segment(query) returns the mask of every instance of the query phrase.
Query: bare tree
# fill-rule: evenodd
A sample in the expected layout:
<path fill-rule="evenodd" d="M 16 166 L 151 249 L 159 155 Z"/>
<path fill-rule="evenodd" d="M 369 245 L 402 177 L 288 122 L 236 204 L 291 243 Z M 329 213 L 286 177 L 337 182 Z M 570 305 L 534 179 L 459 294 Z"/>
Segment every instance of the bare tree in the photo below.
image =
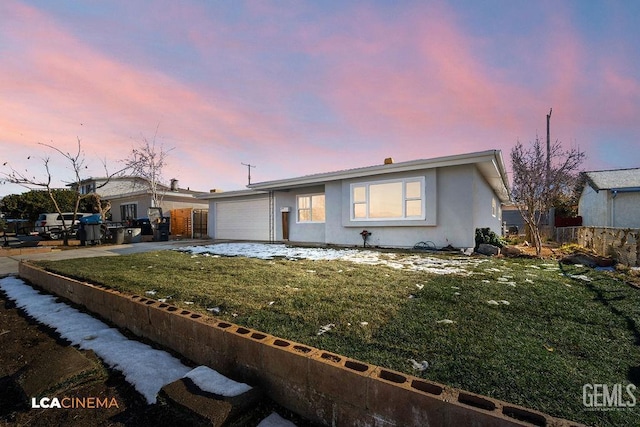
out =
<path fill-rule="evenodd" d="M 9 246 L 7 235 L 7 231 L 8 225 L 3 215 L 0 214 L 0 231 L 2 231 L 3 235 L 3 246 Z"/>
<path fill-rule="evenodd" d="M 9 165 L 10 171 L 4 174 L 8 182 L 21 185 L 28 189 L 41 188 L 46 190 L 56 210 L 61 216 L 63 232 L 64 244 L 68 246 L 68 235 L 67 231 L 69 228 L 65 222 L 60 205 L 55 196 L 55 192 L 52 186 L 53 177 L 50 166 L 50 156 L 45 156 L 42 160 L 45 172 L 43 179 L 36 178 L 36 176 L 30 173 L 28 169 L 23 172 L 16 169 Z M 71 187 L 75 194 L 74 201 L 74 214 L 73 219 L 77 217 L 81 200 L 92 196 L 92 194 L 82 194 L 81 188 L 81 184 L 84 179 L 82 176 L 88 168 L 86 164 L 85 155 L 82 149 L 80 138 L 77 138 L 77 150 L 73 153 L 64 151 L 52 145 L 42 143 L 38 143 L 58 153 L 70 164 L 73 176 L 71 180 L 67 181 L 61 180 Z M 122 173 L 125 169 L 120 170 L 117 172 L 110 174 L 107 168 L 106 161 L 103 164 L 107 178 L 94 191 L 105 186 L 112 177 Z"/>
<path fill-rule="evenodd" d="M 133 148 L 128 158 L 124 159 L 125 167 L 132 175 L 143 179 L 147 188 L 151 192 L 152 200 L 152 207 L 160 207 L 165 193 L 163 183 L 163 178 L 162 174 L 169 153 L 173 148 L 167 149 L 161 144 L 157 146 L 156 141 L 158 126 L 151 141 L 144 137 L 140 146 Z"/>
<path fill-rule="evenodd" d="M 564 150 L 561 143 L 557 141 L 550 145 L 547 158 L 543 144 L 537 136 L 535 140 L 527 150 L 519 140 L 511 152 L 512 171 L 513 175 L 512 198 L 531 232 L 532 239 L 536 249 L 536 255 L 540 256 L 542 244 L 540 229 L 540 221 L 543 214 L 548 212 L 555 203 L 573 191 L 578 175 L 578 170 L 585 157 L 584 153 L 577 148 Z"/>

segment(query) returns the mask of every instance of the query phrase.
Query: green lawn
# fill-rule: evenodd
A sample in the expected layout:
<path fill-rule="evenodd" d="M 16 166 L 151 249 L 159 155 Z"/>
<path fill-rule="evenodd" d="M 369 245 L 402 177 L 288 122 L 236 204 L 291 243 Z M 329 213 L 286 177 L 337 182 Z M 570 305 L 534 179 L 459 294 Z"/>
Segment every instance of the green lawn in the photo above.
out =
<path fill-rule="evenodd" d="M 443 275 L 340 261 L 277 260 L 272 261 L 235 257 L 209 257 L 171 251 L 40 263 L 49 270 L 141 295 L 153 290 L 155 299 L 170 297 L 169 303 L 211 315 L 213 307 L 219 309 L 219 318 L 360 360 L 411 374 L 591 425 L 640 425 L 640 411 L 635 409 L 600 411 L 584 410 L 582 392 L 584 384 L 640 384 L 640 291 L 629 286 L 617 275 L 577 266 L 561 266 L 551 261 L 523 259 L 491 259 L 466 267 L 470 275 Z M 431 366 L 423 372 L 415 372 L 408 360 L 427 360 Z M 331 324 L 336 326 L 318 336 L 320 327 Z M 447 319 L 455 323 L 437 322 Z"/>

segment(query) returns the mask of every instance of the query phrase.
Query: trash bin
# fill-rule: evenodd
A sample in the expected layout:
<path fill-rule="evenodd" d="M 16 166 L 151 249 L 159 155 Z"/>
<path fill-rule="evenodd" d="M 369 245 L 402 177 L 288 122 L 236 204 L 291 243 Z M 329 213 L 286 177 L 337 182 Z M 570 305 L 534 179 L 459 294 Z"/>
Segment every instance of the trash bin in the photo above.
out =
<path fill-rule="evenodd" d="M 86 240 L 89 241 L 100 241 L 101 239 L 101 225 L 99 224 L 86 224 L 85 223 L 84 228 L 86 235 Z"/>
<path fill-rule="evenodd" d="M 170 226 L 169 222 L 165 221 L 158 223 L 157 226 L 155 233 L 154 240 L 159 241 L 168 241 L 169 239 L 170 230 Z"/>
<path fill-rule="evenodd" d="M 125 228 L 121 227 L 112 226 L 107 228 L 106 236 L 105 239 L 107 239 L 109 243 L 116 244 L 123 244 L 125 236 Z"/>
<path fill-rule="evenodd" d="M 117 228 L 112 230 L 113 240 L 114 238 L 113 243 L 118 244 L 123 244 L 125 240 L 125 230 L 122 226 Z"/>
<path fill-rule="evenodd" d="M 95 214 L 80 219 L 79 222 L 78 237 L 80 241 L 81 245 L 86 245 L 90 242 L 93 244 L 100 244 L 102 235 L 101 226 L 102 220 L 101 215 Z"/>

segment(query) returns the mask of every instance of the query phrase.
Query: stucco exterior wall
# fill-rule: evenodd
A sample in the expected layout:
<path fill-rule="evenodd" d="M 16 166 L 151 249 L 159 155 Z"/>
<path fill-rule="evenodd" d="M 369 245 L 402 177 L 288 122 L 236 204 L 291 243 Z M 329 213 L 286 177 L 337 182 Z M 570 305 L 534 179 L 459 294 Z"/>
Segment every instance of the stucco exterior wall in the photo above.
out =
<path fill-rule="evenodd" d="M 625 192 L 621 191 L 614 195 L 611 190 L 601 190 L 597 193 L 591 186 L 586 186 L 583 191 L 579 200 L 579 214 L 583 219 L 583 226 L 590 227 L 640 228 L 640 192 Z"/>
<path fill-rule="evenodd" d="M 297 195 L 325 194 L 325 185 L 314 186 L 297 189 L 293 189 L 287 192 L 275 192 L 276 204 L 276 236 L 276 240 L 282 240 L 283 233 L 282 216 L 282 208 L 289 208 L 289 240 L 297 242 L 308 242 L 321 243 L 325 242 L 325 232 L 326 222 L 318 222 L 310 223 L 298 222 L 297 215 Z M 325 197 L 325 206 L 329 207 L 327 202 Z"/>
<path fill-rule="evenodd" d="M 615 198 L 610 199 L 613 220 L 612 227 L 625 228 L 640 228 L 640 192 L 618 192 Z"/>
<path fill-rule="evenodd" d="M 473 217 L 473 224 L 474 234 L 476 228 L 484 228 L 488 227 L 498 235 L 502 235 L 502 213 L 499 199 L 486 181 L 482 176 L 478 170 L 474 168 L 473 193 L 474 202 Z"/>
<path fill-rule="evenodd" d="M 591 186 L 585 186 L 580 198 L 578 208 L 578 213 L 583 219 L 583 226 L 609 226 L 610 220 L 608 210 L 608 190 L 603 190 L 596 192 Z"/>
<path fill-rule="evenodd" d="M 438 169 L 438 226 L 429 240 L 433 241 L 439 248 L 450 244 L 455 247 L 469 248 L 475 246 L 475 233 L 473 216 L 474 202 L 474 191 L 473 184 L 475 177 L 475 165 L 464 165 L 453 167 Z"/>
<path fill-rule="evenodd" d="M 440 169 L 430 169 L 425 171 L 383 175 L 332 183 L 325 187 L 327 208 L 326 243 L 344 245 L 362 245 L 361 231 L 365 229 L 372 233 L 367 243 L 373 246 L 394 247 L 411 247 L 420 241 L 431 241 L 438 247 L 449 245 L 461 247 L 474 247 L 474 233 L 472 229 L 473 217 L 473 166 L 459 166 Z M 416 177 L 425 177 L 425 219 L 406 221 L 351 221 L 350 214 L 351 205 L 350 194 L 350 185 L 354 183 Z M 340 212 L 335 208 L 340 206 Z"/>
<path fill-rule="evenodd" d="M 112 205 L 111 210 L 112 216 L 112 220 L 116 222 L 124 221 L 128 218 L 122 218 L 120 206 L 128 204 L 136 204 L 137 206 L 136 210 L 138 218 L 146 217 L 148 208 L 151 207 L 151 202 L 150 198 L 146 199 L 142 199 L 138 196 L 139 197 L 131 197 L 119 198 L 111 201 Z"/>

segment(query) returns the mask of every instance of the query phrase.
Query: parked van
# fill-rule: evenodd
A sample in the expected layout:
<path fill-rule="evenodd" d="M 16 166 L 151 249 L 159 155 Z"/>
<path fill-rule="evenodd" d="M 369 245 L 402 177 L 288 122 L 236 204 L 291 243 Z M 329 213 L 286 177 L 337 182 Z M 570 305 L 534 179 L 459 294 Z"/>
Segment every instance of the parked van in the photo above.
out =
<path fill-rule="evenodd" d="M 70 235 L 74 235 L 80 218 L 92 215 L 91 213 L 77 213 L 74 220 L 74 213 L 70 212 L 62 213 L 62 215 L 58 213 L 41 213 L 35 223 L 35 231 L 42 237 L 53 239 L 58 239 L 62 237 L 63 227 L 63 217 L 64 219 L 64 224 L 69 231 Z"/>

